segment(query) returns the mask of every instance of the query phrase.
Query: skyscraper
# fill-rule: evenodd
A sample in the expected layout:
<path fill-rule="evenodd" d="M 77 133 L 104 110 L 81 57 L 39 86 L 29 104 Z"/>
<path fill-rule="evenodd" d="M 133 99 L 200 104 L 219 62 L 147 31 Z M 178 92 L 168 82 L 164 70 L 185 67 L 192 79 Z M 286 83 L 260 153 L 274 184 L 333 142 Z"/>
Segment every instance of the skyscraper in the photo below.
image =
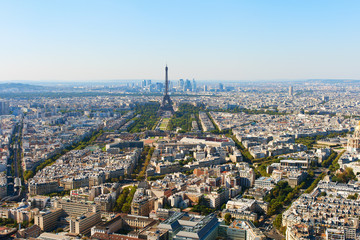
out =
<path fill-rule="evenodd" d="M 289 89 L 289 95 L 292 96 L 293 96 L 293 86 L 290 86 Z"/>
<path fill-rule="evenodd" d="M 191 83 L 189 79 L 186 79 L 185 83 L 184 84 L 184 91 L 189 91 L 187 90 L 191 91 L 192 89 Z"/>
<path fill-rule="evenodd" d="M 196 92 L 197 88 L 195 79 L 193 79 L 192 82 L 192 91 L 195 92 Z"/>
<path fill-rule="evenodd" d="M 8 115 L 10 113 L 9 106 L 9 102 L 5 101 L 0 101 L 0 115 Z"/>
<path fill-rule="evenodd" d="M 183 90 L 184 86 L 184 80 L 182 79 L 179 80 L 179 85 L 178 86 L 180 90 Z"/>
<path fill-rule="evenodd" d="M 219 91 L 223 91 L 224 89 L 224 85 L 221 83 L 219 83 L 219 88 L 218 86 Z"/>

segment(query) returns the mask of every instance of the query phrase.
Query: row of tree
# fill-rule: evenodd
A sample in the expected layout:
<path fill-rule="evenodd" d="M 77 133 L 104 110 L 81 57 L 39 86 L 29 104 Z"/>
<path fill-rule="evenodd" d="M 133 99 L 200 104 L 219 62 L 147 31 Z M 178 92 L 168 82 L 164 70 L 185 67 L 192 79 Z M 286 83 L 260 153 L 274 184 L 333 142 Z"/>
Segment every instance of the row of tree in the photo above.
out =
<path fill-rule="evenodd" d="M 116 201 L 116 203 L 113 209 L 114 212 L 130 213 L 131 211 L 131 203 L 137 188 L 138 187 L 134 186 L 132 187 L 128 187 L 124 188 L 119 196 Z"/>
<path fill-rule="evenodd" d="M 147 152 L 147 154 L 145 160 L 141 165 L 141 170 L 138 176 L 137 175 L 137 180 L 142 180 L 144 179 L 146 174 L 146 170 L 150 162 L 152 156 L 155 149 L 153 146 L 152 148 L 150 148 Z"/>
<path fill-rule="evenodd" d="M 198 116 L 200 111 L 204 110 L 204 106 L 197 107 L 189 103 L 183 103 L 179 106 L 178 110 L 169 121 L 168 128 L 170 130 L 174 130 L 178 127 L 180 127 L 184 133 L 185 132 L 191 131 L 192 127 L 192 122 L 195 121 L 197 122 L 199 127 L 201 127 Z"/>
<path fill-rule="evenodd" d="M 284 205 L 284 202 L 290 192 L 291 193 L 294 189 L 290 186 L 289 186 L 287 181 L 280 181 L 270 192 L 269 194 L 265 196 L 264 201 L 269 202 L 269 204 L 268 215 L 271 216 L 280 212 Z"/>
<path fill-rule="evenodd" d="M 301 144 L 302 144 L 308 147 L 308 149 L 309 149 L 313 148 L 314 144 L 319 140 L 328 138 L 332 138 L 340 136 L 344 137 L 345 136 L 349 133 L 346 132 L 335 132 L 325 135 L 320 135 L 305 137 L 303 137 L 295 139 L 295 142 Z"/>
<path fill-rule="evenodd" d="M 51 193 L 47 194 L 46 195 L 50 197 L 60 196 L 61 197 L 65 196 L 70 194 L 70 190 L 63 190 L 65 191 Z"/>
<path fill-rule="evenodd" d="M 312 183 L 305 191 L 305 193 L 311 193 L 316 187 L 320 180 L 322 180 L 326 175 L 326 173 L 324 172 L 320 174 Z"/>
<path fill-rule="evenodd" d="M 129 131 L 130 133 L 141 132 L 147 130 L 152 130 L 155 125 L 158 121 L 159 119 L 158 112 L 160 104 L 156 102 L 150 102 L 152 103 L 141 104 L 137 104 L 135 108 L 135 114 L 140 117 L 138 117 L 133 119 L 134 121 L 129 127 Z"/>
<path fill-rule="evenodd" d="M 141 172 L 144 165 L 147 157 L 150 150 L 150 146 L 146 145 L 143 149 L 143 150 L 137 163 L 136 167 L 133 172 L 129 177 L 132 179 L 136 179 L 139 175 L 140 171 Z"/>
<path fill-rule="evenodd" d="M 36 167 L 35 172 L 31 170 L 28 170 L 24 172 L 24 179 L 27 180 L 30 178 L 34 177 L 35 173 L 41 170 L 47 166 L 51 165 L 59 158 L 66 153 L 70 151 L 75 149 L 78 150 L 83 149 L 87 146 L 93 143 L 97 138 L 103 134 L 103 130 L 97 130 L 99 131 L 95 131 L 90 135 L 86 137 L 81 141 L 65 148 L 60 151 L 61 152 L 41 163 Z"/>
<path fill-rule="evenodd" d="M 324 167 L 328 167 L 332 164 L 334 159 L 336 159 L 337 155 L 338 155 L 337 152 L 336 152 L 332 150 L 331 149 L 331 153 L 329 157 L 321 163 L 321 166 Z"/>
<path fill-rule="evenodd" d="M 334 172 L 340 168 L 340 164 L 339 166 L 338 161 L 344 153 L 346 151 L 344 150 L 339 154 L 338 154 L 336 158 L 332 161 L 332 163 L 329 168 L 330 171 L 333 172 Z"/>
<path fill-rule="evenodd" d="M 243 146 L 241 142 L 238 141 L 235 135 L 231 135 L 231 137 L 235 143 L 236 147 L 239 149 L 243 156 L 244 160 L 245 161 L 251 163 L 254 158 L 247 149 Z"/>

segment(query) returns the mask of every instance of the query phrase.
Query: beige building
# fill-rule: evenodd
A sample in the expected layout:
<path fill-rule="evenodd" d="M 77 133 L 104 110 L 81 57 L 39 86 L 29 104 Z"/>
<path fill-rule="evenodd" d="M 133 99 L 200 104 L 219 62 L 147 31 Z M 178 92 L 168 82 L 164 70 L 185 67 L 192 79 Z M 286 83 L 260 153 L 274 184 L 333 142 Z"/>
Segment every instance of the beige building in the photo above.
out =
<path fill-rule="evenodd" d="M 61 209 L 53 209 L 55 210 L 45 211 L 47 212 L 42 212 L 34 217 L 34 224 L 38 225 L 41 229 L 43 231 L 49 231 L 53 230 L 56 226 L 56 223 L 60 217 L 63 213 L 63 210 Z"/>
<path fill-rule="evenodd" d="M 156 221 L 153 219 L 148 217 L 142 216 L 132 215 L 122 214 L 121 216 L 124 222 L 131 228 L 136 229 L 140 229 L 145 228 L 145 227 L 155 223 Z"/>
<path fill-rule="evenodd" d="M 98 206 L 95 204 L 86 203 L 82 202 L 78 202 L 74 201 L 61 199 L 62 200 L 56 201 L 54 203 L 54 207 L 56 208 L 60 208 L 64 210 L 65 214 L 69 215 L 71 217 L 77 217 L 89 212 L 95 212 L 99 211 L 99 206 Z"/>
<path fill-rule="evenodd" d="M 70 216 L 70 233 L 78 235 L 79 234 L 86 234 L 90 232 L 90 228 L 100 222 L 101 218 L 99 208 L 96 204 L 92 204 L 62 199 L 54 202 L 54 209 L 49 211 L 44 212 L 40 212 L 40 214 L 36 215 L 34 219 L 34 223 L 38 225 L 43 231 L 49 231 L 53 230 L 56 226 L 57 222 L 61 216 Z"/>
<path fill-rule="evenodd" d="M 131 206 L 131 214 L 143 216 L 148 216 L 150 212 L 154 209 L 155 198 L 151 197 L 145 197 L 144 199 L 140 199 L 136 201 L 133 201 L 132 205 Z"/>
<path fill-rule="evenodd" d="M 72 178 L 64 179 L 60 181 L 60 186 L 64 188 L 66 190 L 77 189 L 83 187 L 89 187 L 89 178 L 87 177 L 81 177 L 77 178 Z"/>
<path fill-rule="evenodd" d="M 360 121 L 359 124 L 356 128 L 352 137 L 349 138 L 348 141 L 347 147 L 348 151 L 352 152 L 356 152 L 360 151 Z"/>
<path fill-rule="evenodd" d="M 150 189 L 148 189 L 140 187 L 139 183 L 139 187 L 136 191 L 131 205 L 131 214 L 143 216 L 149 216 L 149 213 L 154 209 L 156 198 L 152 196 L 152 193 Z"/>
<path fill-rule="evenodd" d="M 37 183 L 33 181 L 32 181 L 28 183 L 28 188 L 30 196 L 41 195 L 47 194 L 48 193 L 57 192 L 59 188 L 59 184 L 56 182 L 49 182 Z"/>
<path fill-rule="evenodd" d="M 92 212 L 75 218 L 71 218 L 70 221 L 70 234 L 78 235 L 81 234 L 85 235 L 86 234 L 90 233 L 92 227 L 101 222 L 101 215 L 99 211 L 95 212 Z"/>

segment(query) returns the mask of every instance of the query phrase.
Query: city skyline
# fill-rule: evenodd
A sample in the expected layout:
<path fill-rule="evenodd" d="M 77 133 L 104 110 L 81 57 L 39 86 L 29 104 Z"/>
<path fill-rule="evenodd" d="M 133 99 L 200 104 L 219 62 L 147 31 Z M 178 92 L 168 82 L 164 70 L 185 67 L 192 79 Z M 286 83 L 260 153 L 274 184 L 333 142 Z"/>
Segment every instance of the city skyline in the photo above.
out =
<path fill-rule="evenodd" d="M 360 227 L 358 219 L 360 212 L 360 103 L 359 99 L 360 81 L 257 82 L 232 84 L 222 82 L 202 84 L 196 80 L 182 79 L 169 84 L 168 77 L 172 72 L 172 67 L 162 66 L 163 80 L 159 82 L 148 79 L 116 86 L 111 84 L 63 85 L 0 84 L 0 213 L 0 235 L 15 238 L 63 239 L 68 240 L 78 237 L 95 239 L 166 240 L 181 240 L 185 238 L 194 240 L 291 239 L 360 239 Z"/>
<path fill-rule="evenodd" d="M 93 1 L 63 2 L 31 1 L 20 4 L 9 2 L 3 3 L 0 13 L 4 37 L 0 41 L 4 49 L 0 59 L 3 68 L 0 81 L 91 81 L 135 79 L 162 79 L 161 69 L 166 63 L 173 69 L 169 79 L 194 78 L 200 81 L 212 80 L 227 81 L 328 79 L 360 79 L 360 72 L 355 64 L 360 51 L 358 44 L 360 34 L 354 31 L 360 19 L 357 13 L 360 5 L 357 1 L 303 1 L 299 2 L 265 1 L 253 2 L 239 1 L 229 1 L 220 4 L 214 1 L 193 3 L 188 1 L 177 3 L 158 1 L 119 2 L 111 1 L 103 3 Z"/>
<path fill-rule="evenodd" d="M 360 22 L 360 1 L 310 0 L 276 0 L 180 1 L 66 0 L 0 1 L 0 29 L 1 33 L 0 76 L 0 239 L 17 239 L 182 240 L 313 240 L 360 239 L 360 70 L 357 65 L 360 35 L 356 29 Z"/>

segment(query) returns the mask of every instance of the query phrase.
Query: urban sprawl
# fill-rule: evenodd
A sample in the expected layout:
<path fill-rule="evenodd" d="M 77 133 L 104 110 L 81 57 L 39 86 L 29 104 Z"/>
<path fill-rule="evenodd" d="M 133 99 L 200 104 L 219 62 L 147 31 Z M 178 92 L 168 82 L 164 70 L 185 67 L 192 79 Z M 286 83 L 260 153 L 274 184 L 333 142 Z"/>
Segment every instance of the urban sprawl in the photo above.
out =
<path fill-rule="evenodd" d="M 323 81 L 232 83 L 202 83 L 192 80 L 167 81 L 167 66 L 165 83 L 147 80 L 127 84 L 120 87 L 86 87 L 72 91 L 66 90 L 41 92 L 29 89 L 23 93 L 12 91 L 0 100 L 0 237 L 9 238 L 135 240 L 204 240 L 227 239 L 231 240 L 290 239 L 360 239 L 360 124 L 360 82 Z"/>

